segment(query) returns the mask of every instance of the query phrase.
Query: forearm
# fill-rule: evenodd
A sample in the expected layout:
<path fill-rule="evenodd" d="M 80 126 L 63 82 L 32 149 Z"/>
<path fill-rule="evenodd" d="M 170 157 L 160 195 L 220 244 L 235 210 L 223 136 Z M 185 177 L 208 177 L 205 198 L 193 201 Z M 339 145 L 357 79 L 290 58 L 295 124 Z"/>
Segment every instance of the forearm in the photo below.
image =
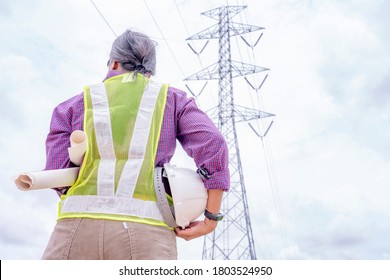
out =
<path fill-rule="evenodd" d="M 214 189 L 212 190 L 208 190 L 208 199 L 206 209 L 210 212 L 216 214 L 217 214 L 220 212 L 222 201 L 224 191 L 221 189 Z"/>
<path fill-rule="evenodd" d="M 214 189 L 212 190 L 208 190 L 208 199 L 206 207 L 207 211 L 211 213 L 216 215 L 220 212 L 222 201 L 224 191 L 221 189 Z M 212 220 L 206 217 L 204 217 L 204 222 L 206 226 L 207 231 L 203 234 L 207 234 L 213 231 L 217 226 L 218 222 L 214 220 Z"/>

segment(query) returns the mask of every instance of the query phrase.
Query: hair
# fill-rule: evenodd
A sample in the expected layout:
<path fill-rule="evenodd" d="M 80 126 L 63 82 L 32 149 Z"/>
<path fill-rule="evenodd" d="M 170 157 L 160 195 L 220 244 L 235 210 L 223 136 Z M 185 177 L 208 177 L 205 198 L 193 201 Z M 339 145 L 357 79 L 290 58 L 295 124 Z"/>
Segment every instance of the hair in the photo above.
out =
<path fill-rule="evenodd" d="M 116 39 L 113 44 L 111 49 L 109 63 L 115 60 L 119 62 L 125 70 L 130 71 L 134 71 L 134 74 L 138 73 L 143 74 L 149 74 L 154 75 L 156 71 L 156 53 L 155 46 L 157 45 L 155 41 L 151 40 L 147 35 L 129 30 L 127 30 Z"/>

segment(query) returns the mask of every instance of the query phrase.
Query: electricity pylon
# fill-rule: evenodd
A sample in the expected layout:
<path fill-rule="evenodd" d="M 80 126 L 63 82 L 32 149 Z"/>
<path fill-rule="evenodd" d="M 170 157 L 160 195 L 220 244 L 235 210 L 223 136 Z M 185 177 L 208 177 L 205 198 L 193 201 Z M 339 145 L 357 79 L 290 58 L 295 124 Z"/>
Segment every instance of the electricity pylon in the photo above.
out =
<path fill-rule="evenodd" d="M 257 73 L 270 70 L 266 68 L 231 60 L 231 50 L 230 37 L 256 31 L 260 31 L 265 28 L 231 22 L 232 17 L 241 12 L 247 6 L 223 6 L 201 14 L 219 21 L 217 24 L 190 37 L 186 40 L 219 39 L 219 58 L 218 62 L 186 78 L 185 80 L 218 80 L 218 106 L 214 108 L 212 118 L 217 118 L 218 128 L 225 137 L 229 150 L 230 190 L 223 198 L 222 211 L 225 215 L 214 232 L 205 237 L 202 258 L 207 259 L 256 259 L 256 255 L 245 185 L 237 136 L 236 123 L 274 116 L 273 114 L 237 105 L 234 101 L 233 88 L 233 78 Z M 249 47 L 248 42 L 242 37 L 245 42 Z M 246 78 L 244 79 L 253 87 Z M 261 84 L 265 81 L 266 75 Z"/>

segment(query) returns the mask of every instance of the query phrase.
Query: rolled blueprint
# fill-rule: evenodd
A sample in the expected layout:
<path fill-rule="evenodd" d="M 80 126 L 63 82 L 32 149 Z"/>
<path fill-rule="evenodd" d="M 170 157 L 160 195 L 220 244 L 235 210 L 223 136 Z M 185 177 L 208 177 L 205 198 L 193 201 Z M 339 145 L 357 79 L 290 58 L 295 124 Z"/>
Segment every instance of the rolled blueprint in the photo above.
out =
<path fill-rule="evenodd" d="M 15 184 L 19 189 L 24 191 L 50 188 L 70 186 L 76 181 L 79 171 L 79 167 L 75 167 L 71 168 L 59 169 L 53 170 L 49 170 L 33 172 L 29 172 L 20 174 L 15 180 Z"/>
<path fill-rule="evenodd" d="M 16 176 L 15 183 L 19 189 L 24 191 L 42 189 L 61 187 L 71 186 L 76 181 L 79 171 L 79 167 L 72 168 L 67 168 L 63 169 L 49 170 L 33 172 L 26 172 Z M 71 162 L 78 166 L 80 166 L 83 160 L 84 154 L 86 150 L 86 136 L 84 132 L 80 130 L 76 130 L 71 133 L 70 138 L 70 142 L 71 146 L 68 150 L 70 159 Z"/>
<path fill-rule="evenodd" d="M 83 160 L 84 154 L 86 150 L 86 146 L 87 142 L 86 140 L 86 136 L 84 132 L 80 130 L 74 130 L 70 136 L 70 141 L 71 147 L 67 149 L 69 154 L 70 160 L 71 162 L 78 166 L 80 166 Z"/>

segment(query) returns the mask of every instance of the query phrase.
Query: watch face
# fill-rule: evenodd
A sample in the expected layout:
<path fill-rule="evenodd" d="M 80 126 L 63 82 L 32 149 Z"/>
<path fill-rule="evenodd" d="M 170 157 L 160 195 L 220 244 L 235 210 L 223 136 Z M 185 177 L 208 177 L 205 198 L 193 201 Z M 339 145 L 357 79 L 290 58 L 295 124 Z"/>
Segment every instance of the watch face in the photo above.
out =
<path fill-rule="evenodd" d="M 217 220 L 217 221 L 221 221 L 223 219 L 223 215 L 220 214 L 216 216 Z"/>

